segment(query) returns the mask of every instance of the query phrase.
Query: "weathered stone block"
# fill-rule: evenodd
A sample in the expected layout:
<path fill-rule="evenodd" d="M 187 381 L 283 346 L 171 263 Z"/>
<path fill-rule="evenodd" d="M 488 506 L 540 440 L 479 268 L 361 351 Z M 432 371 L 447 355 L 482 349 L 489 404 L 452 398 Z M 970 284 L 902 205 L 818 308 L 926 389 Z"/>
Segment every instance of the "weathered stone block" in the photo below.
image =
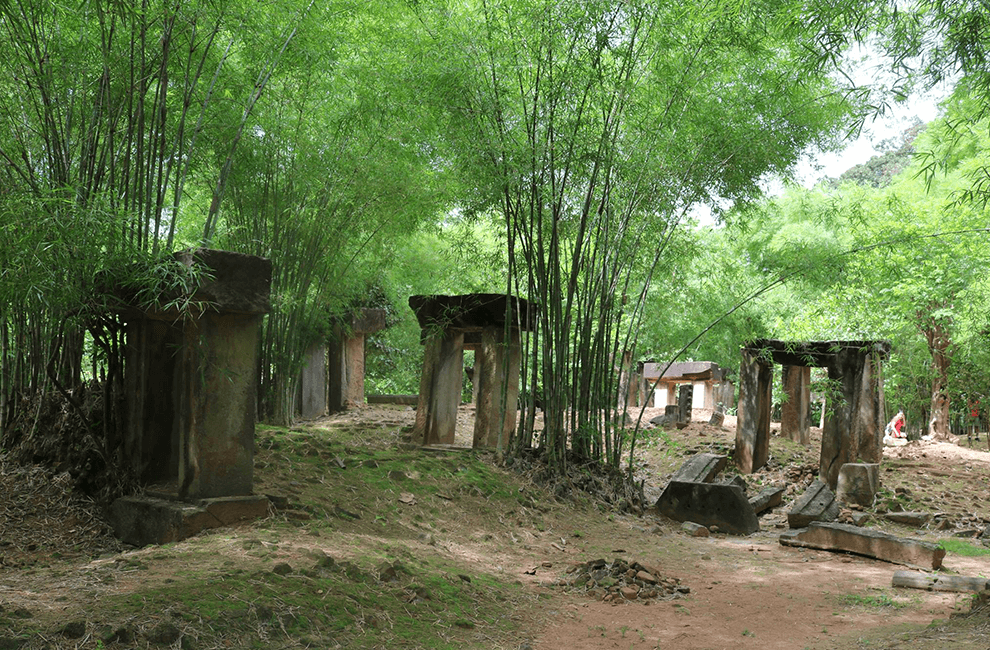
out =
<path fill-rule="evenodd" d="M 932 517 L 930 513 L 922 512 L 892 512 L 884 515 L 885 518 L 891 521 L 914 527 L 921 527 L 929 523 Z"/>
<path fill-rule="evenodd" d="M 735 485 L 728 485 L 694 482 L 670 481 L 657 503 L 657 508 L 660 513 L 677 521 L 691 521 L 707 527 L 717 526 L 719 530 L 734 534 L 748 535 L 759 530 L 759 522 L 754 511 L 741 488 Z"/>
<path fill-rule="evenodd" d="M 853 525 L 828 522 L 812 522 L 808 528 L 783 532 L 779 540 L 782 545 L 853 553 L 893 563 L 922 568 L 940 569 L 946 551 L 932 543 L 906 538 L 900 538 L 877 531 L 859 528 Z"/>
<path fill-rule="evenodd" d="M 198 504 L 157 498 L 132 496 L 119 498 L 111 506 L 111 524 L 117 537 L 123 542 L 137 546 L 174 542 L 190 537 L 204 530 L 232 524 L 243 520 L 264 517 L 268 511 L 268 499 L 260 496 L 232 497 L 205 500 Z"/>
<path fill-rule="evenodd" d="M 781 487 L 767 487 L 748 500 L 753 507 L 754 511 L 758 514 L 764 511 L 780 505 L 782 501 L 785 488 Z"/>
<path fill-rule="evenodd" d="M 681 526 L 682 531 L 694 537 L 709 537 L 710 533 L 709 529 L 702 525 L 690 521 L 686 521 Z"/>
<path fill-rule="evenodd" d="M 700 453 L 688 459 L 675 473 L 671 480 L 675 481 L 698 482 L 710 482 L 727 464 L 728 460 L 727 456 L 708 453 Z"/>
<path fill-rule="evenodd" d="M 797 499 L 788 515 L 788 525 L 792 528 L 802 528 L 816 521 L 833 521 L 838 517 L 840 509 L 831 490 L 821 480 L 815 480 L 803 495 Z"/>
<path fill-rule="evenodd" d="M 843 503 L 854 503 L 866 507 L 872 506 L 876 494 L 880 489 L 879 464 L 873 463 L 847 463 L 840 468 L 837 480 L 836 498 Z"/>

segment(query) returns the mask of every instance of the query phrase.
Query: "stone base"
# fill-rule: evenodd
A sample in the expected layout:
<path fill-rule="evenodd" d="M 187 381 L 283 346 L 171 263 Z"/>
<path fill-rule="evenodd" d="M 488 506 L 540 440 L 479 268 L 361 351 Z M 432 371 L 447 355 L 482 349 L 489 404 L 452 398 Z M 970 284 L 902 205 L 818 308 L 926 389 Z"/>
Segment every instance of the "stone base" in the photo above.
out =
<path fill-rule="evenodd" d="M 251 495 L 205 499 L 193 503 L 148 496 L 123 497 L 116 500 L 111 507 L 111 522 L 115 534 L 122 542 L 136 546 L 174 542 L 190 537 L 204 530 L 226 526 L 240 522 L 267 516 L 270 503 L 268 497 Z"/>

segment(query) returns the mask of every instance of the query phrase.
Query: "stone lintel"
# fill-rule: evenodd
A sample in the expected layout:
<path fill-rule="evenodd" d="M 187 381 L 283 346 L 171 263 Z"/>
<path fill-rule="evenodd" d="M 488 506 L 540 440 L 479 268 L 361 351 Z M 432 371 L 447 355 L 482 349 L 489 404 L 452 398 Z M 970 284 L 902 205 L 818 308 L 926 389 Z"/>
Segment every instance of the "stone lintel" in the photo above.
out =
<path fill-rule="evenodd" d="M 252 314 L 264 314 L 270 312 L 270 293 L 272 269 L 271 261 L 265 258 L 233 252 L 199 248 L 175 253 L 175 259 L 187 266 L 200 266 L 206 274 L 192 299 L 210 302 L 211 309 L 222 312 Z"/>
<path fill-rule="evenodd" d="M 382 330 L 386 328 L 386 313 L 384 309 L 372 308 L 363 308 L 352 314 L 350 320 L 350 331 L 356 335 L 365 335 L 374 333 Z"/>
<path fill-rule="evenodd" d="M 538 307 L 537 303 L 521 298 L 499 294 L 483 294 L 447 295 L 414 295 L 409 298 L 409 304 L 416 316 L 420 327 L 425 330 L 438 329 L 442 330 L 479 331 L 487 327 L 500 327 L 505 326 L 508 308 L 509 325 L 522 331 L 532 331 L 535 327 Z"/>
<path fill-rule="evenodd" d="M 983 577 L 954 576 L 942 574 L 929 574 L 912 571 L 895 571 L 892 580 L 892 586 L 920 589 L 928 591 L 964 592 L 978 593 L 990 588 L 990 580 Z"/>
<path fill-rule="evenodd" d="M 890 341 L 880 340 L 847 340 L 795 342 L 772 339 L 758 339 L 744 344 L 744 349 L 757 356 L 761 356 L 767 360 L 780 365 L 819 367 L 827 367 L 839 352 L 853 351 L 883 359 L 888 359 L 891 347 Z"/>
<path fill-rule="evenodd" d="M 780 535 L 780 544 L 787 546 L 811 548 L 822 550 L 847 552 L 907 566 L 930 569 L 940 569 L 946 551 L 931 543 L 913 539 L 896 537 L 882 532 L 834 522 L 813 522 L 806 528 L 788 531 Z"/>

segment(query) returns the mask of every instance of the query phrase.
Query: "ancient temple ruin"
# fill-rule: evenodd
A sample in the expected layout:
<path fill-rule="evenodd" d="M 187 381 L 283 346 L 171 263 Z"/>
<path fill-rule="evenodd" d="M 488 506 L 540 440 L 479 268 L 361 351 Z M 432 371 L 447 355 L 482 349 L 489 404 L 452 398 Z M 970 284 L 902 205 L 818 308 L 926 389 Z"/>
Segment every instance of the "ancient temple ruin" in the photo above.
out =
<path fill-rule="evenodd" d="M 809 401 L 807 397 L 811 367 L 826 367 L 829 380 L 837 392 L 830 400 L 830 407 L 825 417 L 820 462 L 820 476 L 834 491 L 840 470 L 844 464 L 858 462 L 879 463 L 882 457 L 882 436 L 884 421 L 882 362 L 889 357 L 890 343 L 886 341 L 831 341 L 793 342 L 765 339 L 749 342 L 743 346 L 739 378 L 739 396 L 735 460 L 741 472 L 752 473 L 765 465 L 769 457 L 771 398 L 774 363 L 784 366 L 785 388 L 788 392 L 788 426 L 798 428 L 807 426 Z"/>
<path fill-rule="evenodd" d="M 386 328 L 385 309 L 362 308 L 336 323 L 332 329 L 332 335 L 329 341 L 320 341 L 311 346 L 307 352 L 304 366 L 300 374 L 295 413 L 303 418 L 309 419 L 363 405 L 365 401 L 365 354 L 366 336 Z"/>
<path fill-rule="evenodd" d="M 135 544 L 170 541 L 195 532 L 196 526 L 221 525 L 246 514 L 266 514 L 269 501 L 252 495 L 259 331 L 264 313 L 268 313 L 272 266 L 268 259 L 221 251 L 198 249 L 174 255 L 183 265 L 200 267 L 202 280 L 181 311 L 122 304 L 117 311 L 125 324 L 124 405 L 123 449 L 126 460 L 147 489 L 147 497 L 121 498 L 113 506 L 114 529 L 121 538 Z M 201 518 L 191 504 L 212 508 Z"/>
<path fill-rule="evenodd" d="M 704 361 L 700 362 L 678 362 L 669 364 L 648 362 L 642 364 L 642 377 L 648 389 L 655 384 L 652 398 L 646 401 L 657 408 L 677 404 L 679 387 L 686 384 L 692 386 L 692 402 L 689 408 L 698 409 L 715 409 L 720 402 L 726 408 L 733 407 L 734 388 L 727 378 L 727 369 L 721 368 L 713 362 Z"/>
<path fill-rule="evenodd" d="M 500 294 L 451 295 L 410 296 L 409 303 L 420 325 L 425 349 L 413 440 L 422 445 L 454 444 L 458 406 L 461 401 L 464 349 L 475 350 L 475 372 L 478 388 L 473 447 L 503 448 L 516 424 L 521 358 L 520 332 L 533 330 L 536 317 L 536 305 L 524 299 Z"/>

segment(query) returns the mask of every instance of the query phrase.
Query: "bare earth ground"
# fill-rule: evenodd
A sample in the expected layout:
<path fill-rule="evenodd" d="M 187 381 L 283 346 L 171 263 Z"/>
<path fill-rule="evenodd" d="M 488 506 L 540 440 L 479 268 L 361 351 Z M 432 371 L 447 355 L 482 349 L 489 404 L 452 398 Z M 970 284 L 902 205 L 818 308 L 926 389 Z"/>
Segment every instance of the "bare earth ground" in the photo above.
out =
<path fill-rule="evenodd" d="M 332 532 L 307 528 L 305 521 L 272 537 L 263 521 L 161 547 L 126 549 L 107 540 L 86 512 L 54 520 L 17 518 L 0 506 L 0 648 L 3 644 L 3 612 L 30 611 L 41 622 L 64 620 L 93 611 L 105 599 L 165 581 L 190 562 L 227 568 L 261 560 L 297 563 L 317 552 L 344 559 L 360 556 L 361 544 L 397 543 L 412 554 L 436 554 L 473 572 L 521 582 L 527 589 L 520 598 L 517 639 L 499 638 L 473 646 L 541 650 L 597 648 L 698 650 L 732 648 L 790 649 L 891 648 L 990 648 L 986 623 L 960 629 L 946 619 L 969 608 L 970 596 L 891 588 L 892 574 L 903 567 L 856 556 L 785 547 L 777 542 L 791 501 L 803 490 L 817 466 L 820 432 L 814 429 L 811 449 L 774 436 L 768 469 L 746 478 L 751 486 L 791 483 L 784 505 L 761 518 L 761 532 L 748 536 L 689 537 L 675 523 L 648 510 L 642 517 L 555 504 L 534 524 L 532 508 L 495 513 L 499 521 L 467 515 L 435 527 L 402 513 L 394 515 L 404 528 L 390 539 L 386 528 L 373 528 L 367 517 L 350 525 L 336 524 Z M 968 530 L 981 532 L 990 520 L 986 497 L 990 481 L 990 459 L 984 434 L 973 448 L 947 442 L 919 442 L 886 451 L 882 470 L 883 497 L 893 501 L 895 487 L 908 490 L 895 507 L 939 514 L 930 526 L 919 531 L 874 518 L 872 527 L 934 542 Z M 571 564 L 620 556 L 652 564 L 691 589 L 681 598 L 612 604 L 555 586 Z M 685 457 L 701 451 L 731 449 L 735 434 L 735 419 L 729 416 L 721 428 L 707 425 L 710 412 L 695 411 L 693 425 L 661 436 L 654 430 L 641 434 L 637 470 L 650 504 Z M 411 408 L 368 407 L 306 423 L 304 431 L 359 430 L 367 446 L 395 446 L 415 415 Z M 256 492 L 290 495 L 308 488 L 280 471 L 277 456 L 261 449 L 256 472 Z M 966 576 L 990 576 L 990 558 L 948 554 L 943 571 Z M 470 445 L 473 410 L 464 406 L 459 417 L 458 444 Z M 103 647 L 92 634 L 74 642 L 29 647 Z M 55 558 L 45 539 L 57 539 L 61 550 Z M 346 507 L 384 510 L 376 501 Z M 443 510 L 451 497 L 429 499 Z M 298 647 L 347 647 L 304 643 Z M 660 412 L 648 408 L 644 421 Z M 888 506 L 881 502 L 873 509 L 880 513 Z M 421 531 L 415 541 L 405 532 Z M 483 498 L 475 509 L 486 511 Z"/>

